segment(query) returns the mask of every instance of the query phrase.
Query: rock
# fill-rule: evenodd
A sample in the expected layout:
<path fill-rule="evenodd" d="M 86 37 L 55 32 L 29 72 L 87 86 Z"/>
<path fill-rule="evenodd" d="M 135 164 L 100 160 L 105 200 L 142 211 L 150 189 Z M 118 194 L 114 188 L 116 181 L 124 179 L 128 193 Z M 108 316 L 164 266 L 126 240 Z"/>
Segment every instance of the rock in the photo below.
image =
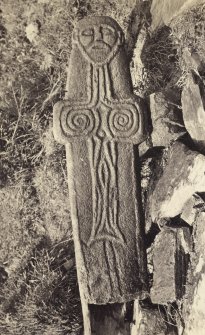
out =
<path fill-rule="evenodd" d="M 152 143 L 151 142 L 150 138 L 140 144 L 139 147 L 139 156 L 142 157 L 145 153 L 146 155 L 146 153 L 149 149 L 153 147 Z"/>
<path fill-rule="evenodd" d="M 184 288 L 186 276 L 188 257 L 190 246 L 190 233 L 188 228 L 182 227 L 184 228 L 167 228 L 161 231 L 157 236 L 154 243 L 153 256 L 153 266 L 154 270 L 153 275 L 153 283 L 150 294 L 151 299 L 152 303 L 157 304 L 161 304 L 165 305 L 169 303 L 175 302 L 176 300 L 181 299 L 184 293 Z"/>
<path fill-rule="evenodd" d="M 183 307 L 183 312 L 182 316 L 184 320 L 185 325 L 185 329 L 183 335 L 188 335 L 203 334 L 205 314 L 205 301 L 204 297 L 205 287 L 205 250 L 204 246 L 205 236 L 205 213 L 203 209 L 201 212 L 198 212 L 193 229 L 194 249 L 194 253 L 191 253 L 190 264 L 188 273 L 188 277 L 186 287 L 186 294 L 184 298 Z"/>
<path fill-rule="evenodd" d="M 148 234 L 153 224 L 151 213 L 151 207 L 150 201 L 153 195 L 154 190 L 158 181 L 162 175 L 167 162 L 168 149 L 164 149 L 161 147 L 154 147 L 149 150 L 141 160 L 141 190 L 142 196 L 143 206 L 145 213 L 145 230 Z M 158 226 L 158 221 L 157 224 Z"/>
<path fill-rule="evenodd" d="M 190 74 L 188 77 L 186 85 L 182 92 L 182 105 L 183 115 L 185 126 L 188 132 L 193 140 L 196 144 L 197 148 L 203 152 L 205 152 L 205 108 L 204 110 L 205 104 L 205 90 L 204 85 L 200 77 L 196 75 Z"/>
<path fill-rule="evenodd" d="M 93 334 L 102 335 L 106 335 L 104 334 L 111 335 L 130 335 L 130 324 L 128 320 L 126 320 L 126 315 L 127 311 L 126 308 L 126 304 L 114 304 L 98 305 L 89 305 L 89 309 L 91 320 L 91 332 L 84 332 L 85 335 L 95 335 Z M 84 320 L 84 324 L 86 324 L 86 320 Z"/>
<path fill-rule="evenodd" d="M 160 311 L 155 309 L 156 310 L 145 309 L 141 308 L 137 300 L 135 303 L 134 315 L 136 320 L 136 323 L 132 331 L 133 334 L 146 335 L 158 335 L 158 334 L 162 335 L 166 335 L 167 333 L 167 327 L 165 321 L 162 317 Z"/>
<path fill-rule="evenodd" d="M 8 278 L 8 274 L 4 267 L 5 266 L 0 266 L 0 286 L 5 283 Z"/>
<path fill-rule="evenodd" d="M 144 91 L 143 82 L 144 72 L 145 70 L 144 65 L 141 58 L 141 53 L 142 55 L 144 45 L 146 41 L 148 33 L 144 26 L 143 26 L 139 32 L 136 43 L 135 44 L 130 70 L 131 70 L 131 74 L 134 91 L 138 96 L 141 92 L 141 96 L 143 96 Z"/>
<path fill-rule="evenodd" d="M 168 160 L 161 177 L 157 182 L 152 194 L 149 194 L 149 210 L 153 222 L 157 222 L 160 218 L 167 218 L 174 217 L 182 213 L 184 205 L 191 197 L 195 192 L 205 192 L 205 157 L 197 152 L 190 150 L 183 144 L 179 142 L 175 142 L 173 146 L 170 148 Z"/>
<path fill-rule="evenodd" d="M 153 0 L 152 3 L 151 7 L 152 23 L 152 28 L 153 30 L 158 28 L 163 25 L 169 25 L 169 24 L 174 17 L 180 15 L 184 12 L 195 6 L 204 2 L 204 0 L 191 0 L 193 1 L 187 0 L 175 0 L 171 1 L 167 0 Z"/>
<path fill-rule="evenodd" d="M 39 34 L 39 27 L 38 23 L 34 22 L 32 23 L 30 23 L 26 26 L 25 31 L 26 32 L 26 36 L 31 43 L 35 43 Z"/>
<path fill-rule="evenodd" d="M 184 205 L 183 210 L 182 208 L 181 219 L 182 219 L 187 223 L 192 226 L 194 224 L 198 214 L 201 209 L 205 207 L 205 204 L 203 199 L 197 194 L 193 194 L 193 195 Z"/>
<path fill-rule="evenodd" d="M 190 310 L 188 319 L 185 315 L 184 321 L 185 319 L 185 321 L 186 326 L 183 335 L 197 335 L 203 334 L 204 325 L 205 313 L 205 302 L 204 298 L 205 286 L 205 273 L 202 273 L 200 279 L 197 283 L 195 290 L 192 304 Z"/>
<path fill-rule="evenodd" d="M 183 122 L 182 115 L 181 111 L 178 109 L 174 103 L 168 101 L 162 93 L 154 93 L 150 95 L 150 108 L 153 130 L 151 136 L 153 146 L 169 146 L 172 142 L 176 140 L 186 132 Z"/>
<path fill-rule="evenodd" d="M 134 304 L 134 324 L 131 328 L 131 334 L 134 335 L 175 335 L 177 334 L 176 329 L 176 327 L 170 326 L 167 320 L 165 309 L 160 308 L 160 306 L 155 306 L 150 303 L 146 306 L 142 306 L 145 305 L 138 302 L 140 301 L 136 300 Z"/>
<path fill-rule="evenodd" d="M 182 53 L 182 57 L 183 61 L 190 70 L 195 70 L 193 71 L 197 74 L 202 73 L 204 72 L 204 68 L 203 61 L 201 55 L 195 51 L 191 51 L 189 47 L 185 46 Z M 192 77 L 191 75 L 190 77 Z"/>
<path fill-rule="evenodd" d="M 68 271 L 72 268 L 73 268 L 75 264 L 75 260 L 73 257 L 72 259 L 66 260 L 63 264 L 63 268 L 67 271 Z"/>

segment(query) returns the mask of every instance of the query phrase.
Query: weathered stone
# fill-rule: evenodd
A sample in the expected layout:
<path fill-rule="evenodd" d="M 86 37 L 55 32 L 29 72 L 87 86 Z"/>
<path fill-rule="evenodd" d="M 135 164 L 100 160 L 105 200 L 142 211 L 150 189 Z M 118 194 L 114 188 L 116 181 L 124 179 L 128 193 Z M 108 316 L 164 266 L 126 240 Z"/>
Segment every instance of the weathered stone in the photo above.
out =
<path fill-rule="evenodd" d="M 153 130 L 151 136 L 153 146 L 169 146 L 172 142 L 176 140 L 181 136 L 186 133 L 186 130 L 183 123 L 182 114 L 176 107 L 176 105 L 170 101 L 167 101 L 166 97 L 161 93 L 155 93 L 150 95 L 150 108 Z"/>
<path fill-rule="evenodd" d="M 141 335 L 166 335 L 167 333 L 167 327 L 165 322 L 162 317 L 162 316 L 159 310 L 155 310 L 145 309 L 141 308 L 137 300 L 135 303 L 135 313 L 136 322 L 134 326 L 131 334 L 136 335 L 136 334 Z"/>
<path fill-rule="evenodd" d="M 154 304 L 164 304 L 171 303 L 177 300 L 177 299 L 181 299 L 184 293 L 184 289 L 186 276 L 188 258 L 187 257 L 189 251 L 190 245 L 190 235 L 189 228 L 179 228 L 173 229 L 168 228 L 161 231 L 157 236 L 155 240 L 153 254 L 153 265 L 154 269 L 153 278 L 153 284 L 150 295 L 151 299 Z"/>
<path fill-rule="evenodd" d="M 205 192 L 205 157 L 197 152 L 189 150 L 186 146 L 179 142 L 175 142 L 173 146 L 170 149 L 166 167 L 165 167 L 162 175 L 158 181 L 152 194 L 150 194 L 150 214 L 152 218 L 152 221 L 157 222 L 161 218 L 165 218 L 174 217 L 182 213 L 184 205 L 193 194 L 197 192 Z"/>
<path fill-rule="evenodd" d="M 186 11 L 195 6 L 204 2 L 204 0 L 175 0 L 171 1 L 167 0 L 153 0 L 152 3 L 151 9 L 152 19 L 152 29 L 154 29 L 158 28 L 163 25 L 168 25 L 175 16 L 181 15 Z"/>
<path fill-rule="evenodd" d="M 29 23 L 26 28 L 25 30 L 26 34 L 26 36 L 30 42 L 35 44 L 37 38 L 39 34 L 39 27 L 37 23 L 35 22 L 31 23 Z"/>
<path fill-rule="evenodd" d="M 202 81 L 199 76 L 193 76 L 191 73 L 187 80 L 186 86 L 184 88 L 182 94 L 182 105 L 184 122 L 187 130 L 199 150 L 205 152 L 205 108 L 204 110 L 205 102 L 205 90 L 204 85 Z"/>
<path fill-rule="evenodd" d="M 191 51 L 189 47 L 185 47 L 183 48 L 182 57 L 183 61 L 186 65 L 188 69 L 192 70 L 196 75 L 204 72 L 204 67 L 203 60 L 200 54 L 196 52 Z M 187 79 L 189 82 L 189 77 Z M 190 77 L 192 78 L 191 74 Z"/>
<path fill-rule="evenodd" d="M 126 304 L 109 304 L 105 305 L 91 305 L 89 306 L 91 317 L 91 331 L 92 335 L 96 335 L 94 334 L 101 335 L 130 335 L 130 323 L 125 321 L 126 317 Z"/>
<path fill-rule="evenodd" d="M 149 96 L 150 118 L 151 118 L 150 123 L 152 124 L 152 128 L 149 136 L 147 140 L 143 142 L 139 145 L 139 152 L 140 156 L 144 155 L 150 148 L 159 146 L 160 147 L 166 147 L 178 139 L 182 136 L 187 132 L 185 128 L 183 120 L 182 113 L 177 103 L 178 102 L 175 96 L 168 92 L 167 96 L 160 92 L 154 93 Z"/>
<path fill-rule="evenodd" d="M 205 250 L 204 246 L 205 236 L 205 213 L 203 209 L 202 211 L 198 213 L 193 226 L 193 234 L 194 252 L 190 256 L 190 263 L 186 287 L 186 293 L 183 304 L 183 311 L 182 316 L 184 320 L 185 326 L 184 335 L 188 335 L 203 334 L 205 314 L 205 301 L 204 297 L 205 287 Z"/>
<path fill-rule="evenodd" d="M 155 188 L 158 181 L 161 177 L 163 173 L 164 169 L 166 165 L 168 153 L 168 148 L 164 149 L 160 147 L 155 147 L 149 151 L 149 158 L 145 158 L 142 162 L 141 167 L 141 177 L 142 193 L 142 197 L 143 203 L 145 210 L 145 230 L 147 234 L 150 230 L 153 223 L 151 212 L 151 204 Z M 158 220 L 157 224 L 160 222 Z"/>
<path fill-rule="evenodd" d="M 68 260 L 63 263 L 63 268 L 67 271 L 71 269 L 75 264 L 75 260 L 76 259 L 72 258 Z"/>
<path fill-rule="evenodd" d="M 143 219 L 141 211 L 141 199 L 139 182 L 136 184 L 136 157 L 133 145 L 138 144 L 146 138 L 146 124 L 144 116 L 144 106 L 141 100 L 133 95 L 131 78 L 123 44 L 124 40 L 122 30 L 114 20 L 108 17 L 90 17 L 80 21 L 75 28 L 73 35 L 73 44 L 68 75 L 66 99 L 55 106 L 54 111 L 54 134 L 57 141 L 66 145 L 69 189 L 76 256 L 76 260 L 81 298 L 90 303 L 102 304 L 132 300 L 143 293 L 146 289 L 147 285 L 146 257 L 144 248 Z"/>
<path fill-rule="evenodd" d="M 182 219 L 187 223 L 192 226 L 195 222 L 196 219 L 199 212 L 203 207 L 203 209 L 205 208 L 205 204 L 203 199 L 197 194 L 194 194 L 184 205 L 183 210 L 182 208 L 181 219 Z"/>
<path fill-rule="evenodd" d="M 143 51 L 144 45 L 146 41 L 148 33 L 147 29 L 143 26 L 140 30 L 137 36 L 137 41 L 135 41 L 135 46 L 133 51 L 133 55 L 131 65 L 131 75 L 133 84 L 134 92 L 136 91 L 139 96 L 140 93 L 143 97 L 145 89 L 143 85 L 143 78 L 145 70 L 144 64 L 143 63 L 141 57 Z"/>
<path fill-rule="evenodd" d="M 4 267 L 5 266 L 1 266 L 0 264 L 0 283 L 2 287 L 2 283 L 3 285 L 5 281 L 6 283 L 7 277 L 8 279 L 8 274 Z"/>
<path fill-rule="evenodd" d="M 131 335 L 174 335 L 178 334 L 176 330 L 176 327 L 173 326 L 173 322 L 172 320 L 172 325 L 169 324 L 167 319 L 168 319 L 165 312 L 166 312 L 165 308 L 163 308 L 163 309 L 158 306 L 150 304 L 146 307 L 140 306 L 140 304 L 138 300 L 136 300 L 134 304 L 134 324 L 131 328 Z"/>

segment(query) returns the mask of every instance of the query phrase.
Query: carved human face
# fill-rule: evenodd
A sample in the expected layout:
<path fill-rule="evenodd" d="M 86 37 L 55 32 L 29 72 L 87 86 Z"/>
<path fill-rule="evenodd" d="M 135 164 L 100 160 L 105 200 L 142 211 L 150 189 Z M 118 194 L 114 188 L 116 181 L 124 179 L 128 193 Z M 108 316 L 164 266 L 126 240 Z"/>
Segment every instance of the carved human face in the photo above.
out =
<path fill-rule="evenodd" d="M 119 36 L 118 32 L 112 27 L 108 25 L 104 24 L 99 24 L 101 25 L 91 25 L 81 30 L 80 28 L 78 38 L 79 39 L 79 43 L 83 49 L 89 57 L 93 62 L 100 63 L 105 62 L 111 53 L 113 48 L 116 44 Z"/>

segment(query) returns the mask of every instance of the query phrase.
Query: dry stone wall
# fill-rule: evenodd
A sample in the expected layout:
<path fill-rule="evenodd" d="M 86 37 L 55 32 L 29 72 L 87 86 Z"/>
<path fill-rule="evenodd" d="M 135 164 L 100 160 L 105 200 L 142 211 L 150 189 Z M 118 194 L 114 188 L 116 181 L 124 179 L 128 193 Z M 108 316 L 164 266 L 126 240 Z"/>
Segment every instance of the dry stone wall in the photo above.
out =
<path fill-rule="evenodd" d="M 77 22 L 84 17 L 91 15 L 108 15 L 118 22 L 125 34 L 125 51 L 128 62 L 124 62 L 124 56 L 118 59 L 111 70 L 115 83 L 114 92 L 120 102 L 132 93 L 130 78 L 123 85 L 119 79 L 130 64 L 135 93 L 142 97 L 135 102 L 144 111 L 144 105 L 138 104 L 143 98 L 148 105 L 148 137 L 139 146 L 140 157 L 137 161 L 141 167 L 142 197 L 145 216 L 145 236 L 140 240 L 141 232 L 133 237 L 131 231 L 139 216 L 132 206 L 136 168 L 129 163 L 133 160 L 132 146 L 141 141 L 134 137 L 126 144 L 117 133 L 115 145 L 111 146 L 100 143 L 101 152 L 97 151 L 99 141 L 94 142 L 96 152 L 104 162 L 98 171 L 102 171 L 106 166 L 104 158 L 111 151 L 118 154 L 114 157 L 125 157 L 120 174 L 112 174 L 111 192 L 118 178 L 122 184 L 118 187 L 121 193 L 119 216 L 131 228 L 128 232 L 123 226 L 131 245 L 125 247 L 118 246 L 115 251 L 119 257 L 119 272 L 124 274 L 123 281 L 131 283 L 140 278 L 138 270 L 136 275 L 131 269 L 136 265 L 144 268 L 146 261 L 144 257 L 135 257 L 133 244 L 143 244 L 147 251 L 149 296 L 145 299 L 136 299 L 133 306 L 123 305 L 117 306 L 115 311 L 106 310 L 110 326 L 114 325 L 117 333 L 119 323 L 123 332 L 130 332 L 134 335 L 163 334 L 194 335 L 202 332 L 204 319 L 204 164 L 204 54 L 204 6 L 200 6 L 201 1 L 168 2 L 154 1 L 93 1 L 38 1 L 34 2 L 18 0 L 14 6 L 13 1 L 3 1 L 1 5 L 0 21 L 1 65 L 0 112 L 1 152 L 0 179 L 1 195 L 0 300 L 1 324 L 5 335 L 16 335 L 71 333 L 78 335 L 82 330 L 82 316 L 75 269 L 74 250 L 70 244 L 72 237 L 69 198 L 73 196 L 67 186 L 66 153 L 63 146 L 54 141 L 52 130 L 52 106 L 66 95 L 66 99 L 74 101 L 76 88 L 79 95 L 78 100 L 86 95 L 89 85 L 81 85 L 87 66 L 93 66 L 88 54 L 80 58 L 83 65 L 71 72 L 66 87 L 67 59 L 76 64 L 80 53 L 71 54 L 72 31 Z M 100 241 L 93 255 L 87 255 L 87 263 L 91 258 L 97 263 L 89 271 L 95 278 L 95 296 L 89 301 L 108 302 L 112 294 L 112 302 L 117 297 L 118 286 L 114 279 L 114 291 L 105 289 L 97 281 L 98 273 L 105 270 L 105 263 L 99 267 L 98 259 L 104 259 L 100 246 L 104 243 Z M 79 153 L 75 160 L 79 191 L 85 180 L 85 162 L 80 164 L 86 155 L 82 148 L 70 135 L 74 129 L 63 129 L 70 138 L 67 147 L 76 147 Z M 105 101 L 105 90 L 109 85 L 109 80 L 105 79 L 106 72 L 95 70 L 91 81 L 100 85 L 101 99 Z M 113 250 L 110 244 L 107 248 L 110 267 L 114 264 Z M 93 328 L 98 329 L 101 313 L 99 308 Z M 90 142 L 89 155 L 94 153 L 94 146 L 86 132 L 86 141 Z M 90 216 L 91 210 L 84 204 L 80 210 Z M 96 236 L 96 229 L 93 234 L 82 229 L 83 236 Z M 63 118 L 71 106 L 65 102 Z M 96 102 L 99 97 L 99 89 L 95 89 L 94 96 Z M 90 200 L 87 186 L 85 191 L 87 204 Z M 90 178 L 91 182 L 100 176 L 94 173 Z M 127 265 L 125 254 L 124 249 L 131 260 Z M 86 117 L 93 115 L 86 106 Z M 84 202 L 85 198 L 78 190 L 78 196 Z M 126 310 L 135 312 L 132 319 Z M 138 264 L 139 259 L 143 259 L 142 264 Z M 122 200 L 126 196 L 126 205 Z M 141 290 L 139 282 L 136 287 Z M 109 106 L 114 106 L 112 100 Z"/>

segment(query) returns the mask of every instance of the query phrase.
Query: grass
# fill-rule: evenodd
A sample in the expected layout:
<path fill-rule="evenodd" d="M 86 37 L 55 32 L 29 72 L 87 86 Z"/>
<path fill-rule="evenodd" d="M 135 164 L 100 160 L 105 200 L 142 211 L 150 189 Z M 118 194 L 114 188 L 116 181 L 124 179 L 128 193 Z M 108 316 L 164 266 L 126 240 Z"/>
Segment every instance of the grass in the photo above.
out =
<path fill-rule="evenodd" d="M 165 26 L 161 28 L 149 34 L 149 35 L 144 45 L 141 58 L 145 69 L 145 75 L 144 79 L 146 88 L 146 95 L 159 91 L 165 91 L 167 87 L 171 85 L 174 86 L 173 77 L 175 77 L 177 73 L 177 54 L 176 49 L 173 42 L 171 38 L 171 29 Z"/>
<path fill-rule="evenodd" d="M 41 240 L 30 255 L 29 259 L 19 271 L 18 276 L 14 275 L 15 279 L 10 278 L 5 286 L 0 292 L 1 296 L 7 297 L 2 300 L 0 328 L 2 334 L 44 334 L 48 335 L 52 328 L 53 334 L 69 334 L 72 332 L 76 334 L 80 333 L 82 326 L 82 321 L 80 301 L 76 277 L 76 270 L 74 265 L 68 271 L 64 266 L 65 261 L 74 255 L 72 240 L 67 240 L 50 247 L 47 241 Z"/>
<path fill-rule="evenodd" d="M 32 334 L 78 334 L 82 326 L 81 309 L 77 283 L 75 266 L 68 270 L 63 265 L 70 257 L 74 258 L 71 240 L 72 236 L 66 175 L 65 151 L 63 147 L 55 143 L 52 134 L 52 112 L 53 104 L 64 95 L 63 87 L 66 77 L 66 65 L 70 50 L 71 34 L 74 20 L 78 16 L 86 14 L 86 4 L 82 7 L 80 2 L 76 14 L 69 3 L 66 8 L 63 2 L 55 1 L 51 4 L 40 2 L 31 4 L 27 1 L 18 0 L 13 7 L 13 1 L 4 1 L 1 6 L 0 29 L 1 58 L 0 101 L 0 133 L 1 161 L 0 168 L 1 184 L 0 195 L 1 205 L 0 260 L 8 275 L 8 279 L 0 289 L 0 331 L 1 335 Z M 39 33 L 33 41 L 29 40 L 29 36 L 27 28 L 32 23 L 38 23 Z"/>
<path fill-rule="evenodd" d="M 175 44 L 177 49 L 178 59 L 179 68 L 181 69 L 181 76 L 177 84 L 180 89 L 186 84 L 186 79 L 188 74 L 196 65 L 193 58 L 197 56 L 199 63 L 201 63 L 203 69 L 203 73 L 199 73 L 204 76 L 205 51 L 204 41 L 205 35 L 205 8 L 204 4 L 194 7 L 184 13 L 183 12 L 183 16 L 179 16 L 174 19 L 171 24 L 172 32 L 172 38 Z"/>

